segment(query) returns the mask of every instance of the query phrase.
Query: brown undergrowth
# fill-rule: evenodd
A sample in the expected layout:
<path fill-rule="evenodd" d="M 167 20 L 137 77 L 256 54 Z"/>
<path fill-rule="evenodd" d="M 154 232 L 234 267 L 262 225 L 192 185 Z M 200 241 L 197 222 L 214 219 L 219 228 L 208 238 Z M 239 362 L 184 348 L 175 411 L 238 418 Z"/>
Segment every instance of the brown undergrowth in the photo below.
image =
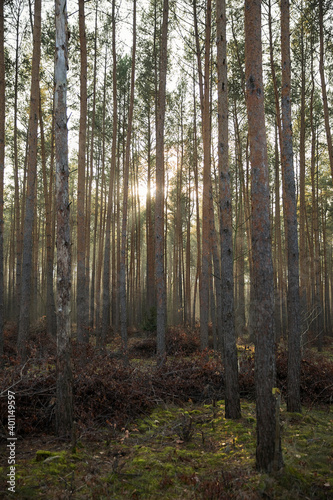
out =
<path fill-rule="evenodd" d="M 276 476 L 259 475 L 255 470 L 255 427 L 254 348 L 242 341 L 239 346 L 239 378 L 242 401 L 242 418 L 235 422 L 224 419 L 224 390 L 223 365 L 220 358 L 212 351 L 200 352 L 197 332 L 179 328 L 169 329 L 167 341 L 167 358 L 163 367 L 157 369 L 155 359 L 156 341 L 145 333 L 133 332 L 129 339 L 128 363 L 124 362 L 119 337 L 110 338 L 106 353 L 96 353 L 93 343 L 82 351 L 73 340 L 73 371 L 76 436 L 72 443 L 63 443 L 54 433 L 55 388 L 56 384 L 54 342 L 46 333 L 43 318 L 31 332 L 28 361 L 22 366 L 15 355 L 16 330 L 13 324 L 6 329 L 4 367 L 0 375 L 1 395 L 0 399 L 1 437 L 7 438 L 7 390 L 11 389 L 16 395 L 16 424 L 18 457 L 17 482 L 19 498 L 137 499 L 193 499 L 204 500 L 277 498 L 294 500 L 304 498 L 316 499 L 332 499 L 332 425 L 330 408 L 333 397 L 333 364 L 329 355 L 317 353 L 310 349 L 304 353 L 302 361 L 301 390 L 304 409 L 303 414 L 288 414 L 283 403 L 281 410 L 282 437 L 285 468 Z M 282 346 L 277 351 L 277 385 L 286 396 L 287 355 Z M 6 497 L 6 447 L 1 453 L 0 474 L 0 496 Z"/>
<path fill-rule="evenodd" d="M 99 425 L 104 425 L 106 420 L 111 420 L 121 426 L 161 403 L 181 404 L 189 400 L 200 403 L 216 401 L 224 397 L 223 365 L 219 356 L 211 351 L 200 352 L 197 332 L 178 328 L 170 328 L 167 339 L 167 358 L 164 367 L 157 369 L 154 358 L 155 347 L 153 338 L 136 335 L 129 340 L 129 364 L 123 362 L 119 339 L 115 336 L 105 353 L 96 353 L 91 344 L 84 352 L 73 341 L 73 362 L 75 418 L 79 427 L 94 428 Z M 11 388 L 16 393 L 17 407 L 18 432 L 25 435 L 37 432 L 52 432 L 54 421 L 55 389 L 56 385 L 55 374 L 54 341 L 47 336 L 42 321 L 33 329 L 29 344 L 30 357 L 24 365 L 20 364 L 15 355 L 15 328 L 11 324 L 5 336 L 5 366 L 0 375 L 1 394 L 0 401 L 0 416 L 3 427 L 7 417 L 7 389 Z M 324 356 L 309 350 L 303 354 L 301 372 L 301 391 L 302 403 L 308 405 L 330 405 L 333 400 L 333 362 Z M 239 346 L 239 378 L 241 398 L 255 399 L 254 380 L 254 348 L 244 344 Z M 277 351 L 277 384 L 284 397 L 286 394 L 287 358 L 285 350 L 280 347 Z"/>

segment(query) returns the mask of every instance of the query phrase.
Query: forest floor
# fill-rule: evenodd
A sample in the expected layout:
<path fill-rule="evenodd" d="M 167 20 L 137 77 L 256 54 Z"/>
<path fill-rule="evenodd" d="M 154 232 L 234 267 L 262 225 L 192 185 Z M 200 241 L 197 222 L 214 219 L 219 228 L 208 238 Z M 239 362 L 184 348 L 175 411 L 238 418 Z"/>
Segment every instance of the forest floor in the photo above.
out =
<path fill-rule="evenodd" d="M 303 355 L 301 388 L 303 405 L 301 414 L 287 413 L 284 401 L 280 408 L 281 429 L 284 469 L 269 476 L 255 471 L 255 449 L 256 423 L 253 378 L 253 348 L 242 342 L 239 346 L 239 362 L 242 418 L 236 421 L 224 419 L 223 382 L 223 368 L 219 359 L 210 352 L 203 355 L 197 351 L 197 340 L 194 334 L 177 329 L 170 331 L 168 342 L 168 358 L 164 367 L 156 370 L 153 339 L 136 334 L 130 341 L 130 364 L 125 367 L 117 353 L 118 339 L 113 340 L 109 354 L 99 357 L 90 356 L 90 362 L 84 367 L 80 366 L 80 352 L 74 350 L 74 391 L 76 431 L 70 443 L 56 437 L 54 431 L 54 406 L 55 380 L 54 359 L 44 351 L 41 355 L 38 345 L 32 346 L 30 361 L 22 368 L 16 361 L 9 342 L 15 336 L 14 329 L 7 334 L 6 366 L 0 377 L 1 394 L 0 403 L 1 428 L 0 437 L 4 438 L 0 456 L 0 498 L 101 499 L 196 499 L 208 500 L 239 499 L 333 499 L 333 383 L 333 338 L 326 338 L 324 353 L 317 353 L 311 348 Z M 16 462 L 15 494 L 9 493 L 7 481 L 9 451 L 7 445 L 7 389 L 11 385 L 16 397 L 16 420 L 17 440 L 15 444 Z M 286 376 L 286 358 L 284 348 L 279 347 L 277 359 L 277 385 L 284 397 Z"/>

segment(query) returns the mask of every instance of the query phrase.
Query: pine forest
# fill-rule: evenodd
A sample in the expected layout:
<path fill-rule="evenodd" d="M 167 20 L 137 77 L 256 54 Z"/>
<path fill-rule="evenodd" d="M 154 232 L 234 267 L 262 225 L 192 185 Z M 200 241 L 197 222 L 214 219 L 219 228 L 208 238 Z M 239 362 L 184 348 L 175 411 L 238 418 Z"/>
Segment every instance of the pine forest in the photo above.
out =
<path fill-rule="evenodd" d="M 333 125 L 333 4 L 328 0 L 29 0 L 5 0 L 0 3 L 0 393 L 1 436 L 8 440 L 0 473 L 0 495 L 9 499 L 14 491 L 21 498 L 184 498 L 221 499 L 244 498 L 333 498 L 333 421 L 329 413 L 333 398 L 333 150 L 331 129 Z M 28 472 L 31 466 L 43 481 L 37 487 Z"/>

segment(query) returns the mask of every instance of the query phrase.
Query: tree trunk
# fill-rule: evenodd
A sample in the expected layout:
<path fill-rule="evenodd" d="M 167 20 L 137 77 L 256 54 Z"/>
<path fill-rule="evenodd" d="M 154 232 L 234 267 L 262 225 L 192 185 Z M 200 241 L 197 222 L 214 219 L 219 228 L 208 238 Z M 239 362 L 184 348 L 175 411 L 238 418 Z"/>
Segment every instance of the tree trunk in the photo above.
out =
<path fill-rule="evenodd" d="M 105 242 L 104 258 L 103 279 L 103 293 L 102 316 L 102 327 L 97 344 L 100 349 L 104 348 L 108 329 L 110 322 L 110 250 L 111 246 L 110 241 L 111 219 L 112 214 L 113 198 L 114 176 L 116 165 L 117 137 L 117 126 L 118 122 L 117 105 L 117 69 L 116 48 L 115 17 L 115 0 L 112 1 L 112 45 L 113 67 L 113 117 L 112 140 L 111 162 L 107 206 L 107 210 Z"/>
<path fill-rule="evenodd" d="M 268 163 L 264 106 L 264 93 L 262 73 L 261 14 L 261 0 L 245 0 L 245 57 L 246 79 L 246 97 L 249 131 L 252 186 L 251 192 L 252 198 L 252 249 L 254 290 L 254 330 L 256 346 L 255 359 L 255 376 L 256 398 L 257 431 L 256 465 L 258 470 L 268 472 L 281 467 L 282 459 L 280 439 L 276 440 L 276 433 L 278 426 L 276 419 L 275 398 L 272 391 L 275 385 L 276 378 L 274 336 L 274 291 L 269 212 L 270 211 Z"/>
<path fill-rule="evenodd" d="M 312 233 L 311 237 L 312 251 L 312 286 L 313 292 L 312 296 L 314 316 L 315 338 L 317 342 L 318 350 L 321 351 L 322 347 L 323 334 L 322 329 L 322 315 L 321 292 L 321 272 L 320 249 L 319 220 L 318 185 L 318 171 L 316 167 L 317 145 L 317 133 L 315 121 L 315 80 L 313 64 L 314 60 L 313 51 L 311 51 L 311 73 L 312 83 L 310 105 L 310 117 L 311 139 L 311 180 L 312 202 Z"/>
<path fill-rule="evenodd" d="M 100 160 L 98 160 L 97 169 L 96 181 L 95 186 L 95 207 L 93 237 L 93 246 L 92 269 L 91 277 L 90 296 L 90 306 L 89 310 L 90 314 L 90 319 L 89 324 L 92 329 L 95 325 L 95 294 L 96 274 L 96 270 L 97 238 L 98 216 L 98 206 L 100 193 L 99 190 L 100 164 Z"/>
<path fill-rule="evenodd" d="M 138 313 L 137 314 L 137 324 L 142 324 L 142 294 L 141 290 L 142 286 L 141 281 L 141 213 L 139 193 L 138 185 L 138 163 L 136 166 L 136 181 L 137 197 L 136 195 L 138 211 L 136 218 L 137 222 L 136 242 L 137 248 L 137 261 L 136 259 L 137 271 L 136 277 L 137 283 L 136 291 L 137 309 Z"/>
<path fill-rule="evenodd" d="M 33 36 L 34 41 L 33 48 L 31 82 L 30 105 L 28 137 L 27 180 L 27 186 L 24 227 L 23 244 L 23 255 L 20 313 L 18 337 L 18 352 L 23 361 L 26 357 L 26 344 L 28 336 L 30 321 L 31 288 L 32 268 L 33 235 L 35 206 L 35 194 L 37 171 L 37 137 L 38 121 L 39 99 L 39 74 L 41 43 L 41 0 L 36 0 L 35 3 Z"/>
<path fill-rule="evenodd" d="M 146 309 L 148 317 L 151 317 L 153 309 L 156 305 L 155 276 L 155 248 L 154 229 L 153 212 L 151 190 L 151 168 L 152 164 L 151 155 L 151 117 L 150 108 L 148 105 L 148 125 L 147 129 L 148 137 L 148 156 L 147 160 L 148 168 L 146 208 L 147 217 L 146 221 L 147 243 L 147 278 Z"/>
<path fill-rule="evenodd" d="M 52 209 L 53 187 L 53 158 L 51 158 L 51 163 L 49 185 L 47 181 L 46 160 L 46 150 L 44 132 L 44 127 L 42 111 L 42 104 L 40 99 L 39 109 L 40 123 L 40 135 L 41 147 L 42 165 L 43 187 L 45 207 L 45 223 L 46 245 L 46 305 L 47 311 L 46 315 L 47 325 L 47 330 L 55 339 L 56 335 L 56 316 L 53 285 L 53 262 L 54 258 L 52 230 Z M 52 121 L 51 139 L 53 143 L 54 119 Z"/>
<path fill-rule="evenodd" d="M 132 59 L 131 80 L 130 101 L 128 113 L 125 159 L 123 181 L 123 200 L 122 223 L 120 266 L 120 292 L 121 328 L 122 347 L 126 357 L 127 345 L 127 326 L 128 321 L 127 306 L 126 275 L 127 233 L 128 191 L 129 177 L 130 155 L 133 116 L 134 102 L 135 70 L 136 44 L 136 0 L 133 0 L 133 36 Z M 132 248 L 134 248 L 134 241 L 132 240 Z"/>
<path fill-rule="evenodd" d="M 19 47 L 20 27 L 21 11 L 18 7 L 16 27 L 15 62 L 14 96 L 14 117 L 13 115 L 14 123 L 13 122 L 14 129 L 13 133 L 14 161 L 14 197 L 15 201 L 14 205 L 15 215 L 15 241 L 16 263 L 16 274 L 15 278 L 16 296 L 14 299 L 15 309 L 15 318 L 19 326 L 20 306 L 21 282 L 22 249 L 21 224 L 20 204 L 19 181 L 18 141 L 18 128 L 17 124 L 18 120 L 17 116 L 18 114 L 18 88 L 19 66 Z"/>
<path fill-rule="evenodd" d="M 98 29 L 97 25 L 98 13 L 98 0 L 96 1 L 95 16 L 94 50 L 93 90 L 92 117 L 90 145 L 90 172 L 87 197 L 85 223 L 86 239 L 85 258 L 86 292 L 87 311 L 88 311 L 86 320 L 90 327 L 93 322 L 93 316 L 90 314 L 92 306 L 91 302 L 88 309 L 89 300 L 89 296 L 94 293 L 91 291 L 94 287 L 93 277 L 90 278 L 90 237 L 92 193 L 92 189 L 94 168 L 95 140 L 96 110 L 96 93 L 97 71 L 97 49 Z M 91 267 L 94 268 L 94 262 Z"/>
<path fill-rule="evenodd" d="M 86 155 L 87 119 L 87 55 L 85 23 L 84 0 L 79 0 L 79 23 L 80 45 L 80 115 L 79 138 L 78 167 L 77 215 L 77 293 L 76 297 L 77 311 L 77 339 L 79 343 L 88 343 L 87 316 L 86 270 L 85 265 L 86 235 L 85 226 L 85 177 Z"/>
<path fill-rule="evenodd" d="M 164 129 L 166 98 L 167 51 L 168 26 L 169 4 L 168 0 L 164 0 L 163 5 L 163 16 L 161 37 L 160 65 L 156 125 L 156 196 L 155 219 L 155 256 L 156 288 L 157 318 L 157 350 L 158 364 L 163 363 L 165 356 L 165 344 L 166 314 L 167 310 L 166 305 L 166 290 L 164 260 L 165 245 L 164 232 L 164 188 L 165 184 L 164 173 Z"/>
<path fill-rule="evenodd" d="M 222 331 L 224 352 L 225 378 L 225 410 L 226 418 L 236 419 L 241 417 L 239 390 L 237 354 L 235 328 L 234 305 L 233 255 L 232 234 L 232 214 L 230 180 L 228 153 L 228 105 L 227 82 L 227 52 L 226 29 L 226 9 L 225 0 L 217 0 L 216 6 L 217 26 L 217 60 L 218 82 L 218 152 L 220 225 L 221 255 Z"/>
<path fill-rule="evenodd" d="M 303 346 L 307 341 L 305 333 L 307 329 L 307 317 L 308 313 L 307 306 L 307 286 L 309 278 L 308 273 L 306 234 L 306 221 L 307 217 L 306 210 L 305 187 L 306 167 L 306 150 L 305 146 L 306 134 L 306 123 L 305 119 L 306 107 L 305 97 L 306 87 L 306 77 L 304 41 L 304 21 L 303 4 L 301 15 L 302 15 L 301 48 L 301 96 L 300 119 L 300 140 L 299 148 L 300 152 L 299 165 L 299 214 L 299 248 L 300 270 L 300 301 L 302 320 L 301 330 L 303 335 L 301 341 Z"/>
<path fill-rule="evenodd" d="M 95 324 L 98 329 L 100 328 L 100 314 L 101 292 L 101 281 L 103 257 L 103 251 L 105 218 L 106 202 L 104 204 L 104 191 L 105 169 L 105 146 L 106 136 L 105 132 L 106 124 L 106 89 L 107 67 L 108 55 L 107 44 L 105 48 L 104 69 L 103 100 L 102 125 L 102 136 L 101 169 L 101 193 L 99 229 L 98 248 L 97 268 L 96 277 L 96 307 L 94 316 L 95 318 Z M 94 285 L 92 282 L 92 288 Z M 93 302 L 91 306 L 94 306 Z"/>
<path fill-rule="evenodd" d="M 67 29 L 67 15 L 66 0 L 56 0 L 55 5 L 56 40 L 55 71 L 55 137 L 56 159 L 56 188 L 57 210 L 57 387 L 56 426 L 58 435 L 71 437 L 73 418 L 72 375 L 71 362 L 71 346 L 70 342 L 71 328 L 71 260 L 70 223 L 70 208 L 68 192 L 68 142 L 67 119 L 67 44 L 68 40 Z"/>
<path fill-rule="evenodd" d="M 211 182 L 210 177 L 210 172 L 211 164 L 210 160 L 211 152 L 211 130 L 209 96 L 210 41 L 211 31 L 211 0 L 207 0 L 206 11 L 206 15 L 204 73 L 204 79 L 202 72 L 197 15 L 197 10 L 196 1 L 193 2 L 194 22 L 198 65 L 200 96 L 202 119 L 202 132 L 204 156 L 203 178 L 202 217 L 202 233 L 201 276 L 199 289 L 200 291 L 200 324 L 201 348 L 204 349 L 208 347 L 208 330 L 209 308 L 209 270 L 210 248 L 209 233 L 210 223 L 209 219 L 210 215 L 210 202 L 209 204 Z"/>
<path fill-rule="evenodd" d="M 188 170 L 187 196 L 188 200 L 187 205 L 186 236 L 186 260 L 185 283 L 185 299 L 184 306 L 185 304 L 184 318 L 187 325 L 191 325 L 191 181 L 190 166 Z"/>
<path fill-rule="evenodd" d="M 199 278 L 199 288 L 200 290 L 201 272 L 201 236 L 200 223 L 199 200 L 199 187 L 198 164 L 198 151 L 197 128 L 196 98 L 195 87 L 196 85 L 194 75 L 193 78 L 193 107 L 194 111 L 193 124 L 193 154 L 195 190 L 196 208 L 196 226 L 197 248 L 197 264 L 193 301 L 193 313 L 192 324 L 194 328 L 196 319 L 195 314 L 196 308 L 197 282 Z"/>
<path fill-rule="evenodd" d="M 3 339 L 4 321 L 4 257 L 3 246 L 4 224 L 3 218 L 4 202 L 4 174 L 5 152 L 5 68 L 4 45 L 4 11 L 3 13 L 4 2 L 0 2 L 0 365 L 2 365 L 2 360 L 4 343 Z"/>
<path fill-rule="evenodd" d="M 278 135 L 278 128 L 276 122 L 275 127 L 275 183 L 274 187 L 275 195 L 275 219 L 274 242 L 275 256 L 274 254 L 275 270 L 275 337 L 276 341 L 279 341 L 282 334 L 283 314 L 283 268 L 282 245 L 280 203 L 280 165 L 279 158 Z"/>
<path fill-rule="evenodd" d="M 323 263 L 324 273 L 324 300 L 323 302 L 325 314 L 324 317 L 324 331 L 327 335 L 332 331 L 331 316 L 331 305 L 330 301 L 329 280 L 328 252 L 327 237 L 327 211 L 328 209 L 327 204 L 327 200 L 322 200 L 323 205 L 322 212 L 322 225 L 323 245 L 323 249 L 324 259 Z"/>
<path fill-rule="evenodd" d="M 286 225 L 286 239 L 288 266 L 288 293 L 287 300 L 288 322 L 288 388 L 287 407 L 290 412 L 301 412 L 300 387 L 300 369 L 301 361 L 300 338 L 300 307 L 299 284 L 299 262 L 298 239 L 295 184 L 295 177 L 293 163 L 292 127 L 291 116 L 291 103 L 290 99 L 291 81 L 290 42 L 289 0 L 281 0 L 281 56 L 282 78 L 282 151 L 281 158 L 282 162 L 284 195 L 283 200 Z"/>
<path fill-rule="evenodd" d="M 333 149 L 331 133 L 330 125 L 329 120 L 330 120 L 328 103 L 327 98 L 326 84 L 325 80 L 324 63 L 324 21 L 323 4 L 324 0 L 319 0 L 319 24 L 320 46 L 320 58 L 319 67 L 320 73 L 323 104 L 326 134 L 329 157 L 332 179 L 333 181 Z"/>

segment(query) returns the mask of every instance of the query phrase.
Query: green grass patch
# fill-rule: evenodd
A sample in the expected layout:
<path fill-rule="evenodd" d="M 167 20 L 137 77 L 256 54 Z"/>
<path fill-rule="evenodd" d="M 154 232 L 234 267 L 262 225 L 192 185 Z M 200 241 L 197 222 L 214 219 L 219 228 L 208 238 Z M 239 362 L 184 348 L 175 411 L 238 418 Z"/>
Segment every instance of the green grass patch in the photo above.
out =
<path fill-rule="evenodd" d="M 281 413 L 282 443 L 285 466 L 282 471 L 269 475 L 258 473 L 255 469 L 255 403 L 242 401 L 242 418 L 237 421 L 225 420 L 224 415 L 224 403 L 220 401 L 212 405 L 196 405 L 190 402 L 182 407 L 162 404 L 145 417 L 134 422 L 126 428 L 116 431 L 105 441 L 104 436 L 108 429 L 100 431 L 103 439 L 91 441 L 83 439 L 75 454 L 63 449 L 57 450 L 39 449 L 29 459 L 20 459 L 18 442 L 17 491 L 18 498 L 58 498 L 138 499 L 200 499 L 267 498 L 296 500 L 305 498 L 314 499 L 333 499 L 333 415 L 320 409 L 304 409 L 303 414 L 290 414 L 282 406 Z M 6 471 L 4 466 L 0 471 L 1 491 L 3 498 Z"/>

